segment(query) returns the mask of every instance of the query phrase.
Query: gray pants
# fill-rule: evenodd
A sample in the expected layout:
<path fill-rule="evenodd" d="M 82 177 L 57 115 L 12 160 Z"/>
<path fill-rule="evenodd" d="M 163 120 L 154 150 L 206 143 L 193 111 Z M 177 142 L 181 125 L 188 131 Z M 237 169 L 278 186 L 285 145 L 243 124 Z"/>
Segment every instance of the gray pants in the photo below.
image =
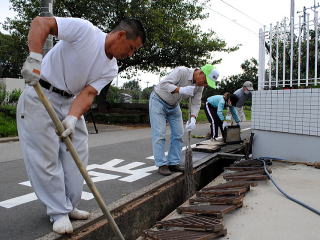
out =
<path fill-rule="evenodd" d="M 246 121 L 246 117 L 242 106 L 241 108 L 235 107 L 235 111 L 236 110 L 240 121 L 242 122 Z M 231 121 L 232 125 L 236 123 L 229 109 L 228 113 L 228 117 L 229 116 L 231 117 Z"/>
<path fill-rule="evenodd" d="M 63 215 L 67 214 L 75 208 L 80 201 L 84 180 L 66 147 L 65 143 L 61 141 L 55 130 L 53 123 L 33 88 L 28 86 L 23 92 L 19 100 L 17 108 L 17 123 L 20 143 L 28 176 L 32 186 L 38 198 L 47 207 L 47 213 L 54 221 Z M 86 167 L 88 160 L 88 133 L 83 116 L 76 124 L 76 129 L 73 138 L 73 143 L 83 163 Z M 64 97 L 56 93 L 43 89 L 45 94 L 51 103 L 61 121 L 64 119 L 68 113 L 73 99 Z"/>

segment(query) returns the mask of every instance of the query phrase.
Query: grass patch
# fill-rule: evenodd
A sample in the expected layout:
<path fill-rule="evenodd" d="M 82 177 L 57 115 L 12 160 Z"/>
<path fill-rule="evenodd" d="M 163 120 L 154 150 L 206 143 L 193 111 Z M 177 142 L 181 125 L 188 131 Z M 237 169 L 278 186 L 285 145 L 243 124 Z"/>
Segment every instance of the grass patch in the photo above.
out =
<path fill-rule="evenodd" d="M 9 117 L 4 115 L 4 113 L 0 112 L 0 137 L 6 137 L 17 136 L 17 129 L 16 122 L 15 118 Z"/>
<path fill-rule="evenodd" d="M 251 120 L 251 111 L 249 110 L 244 110 L 245 116 L 246 116 L 246 120 L 249 121 Z"/>
<path fill-rule="evenodd" d="M 204 123 L 208 122 L 205 112 L 203 109 L 200 109 L 199 114 L 198 112 L 197 123 Z M 181 108 L 182 112 L 183 120 L 186 121 L 187 121 L 189 117 L 188 114 L 188 109 L 182 108 L 182 110 Z"/>
<path fill-rule="evenodd" d="M 199 112 L 197 119 L 197 123 L 207 123 L 208 121 L 204 110 L 202 108 Z M 182 108 L 183 120 L 186 121 L 188 120 L 188 109 Z M 245 116 L 246 116 L 246 120 L 249 121 L 251 120 L 251 111 L 249 110 L 244 110 Z M 227 110 L 223 110 L 224 117 L 227 113 Z"/>

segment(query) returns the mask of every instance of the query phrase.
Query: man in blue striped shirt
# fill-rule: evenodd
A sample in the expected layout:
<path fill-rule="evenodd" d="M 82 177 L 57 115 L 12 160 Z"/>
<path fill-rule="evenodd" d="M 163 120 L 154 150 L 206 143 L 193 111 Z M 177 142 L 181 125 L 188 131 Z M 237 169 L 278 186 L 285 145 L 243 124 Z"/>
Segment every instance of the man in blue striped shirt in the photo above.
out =
<path fill-rule="evenodd" d="M 231 113 L 237 124 L 239 124 L 240 120 L 236 111 L 234 107 L 237 103 L 239 99 L 235 94 L 231 94 L 227 92 L 223 95 L 217 95 L 209 97 L 207 100 L 205 108 L 205 112 L 209 122 L 210 122 L 211 133 L 211 137 L 215 140 L 218 136 L 218 126 L 220 129 L 223 136 L 224 127 L 227 125 L 225 118 L 223 114 L 223 110 L 228 106 Z"/>

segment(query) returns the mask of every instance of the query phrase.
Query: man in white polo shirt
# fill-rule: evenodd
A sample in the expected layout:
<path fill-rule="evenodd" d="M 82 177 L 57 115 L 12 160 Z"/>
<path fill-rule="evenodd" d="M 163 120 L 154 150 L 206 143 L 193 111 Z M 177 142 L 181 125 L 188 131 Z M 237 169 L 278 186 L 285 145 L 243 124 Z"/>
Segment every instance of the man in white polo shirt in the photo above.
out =
<path fill-rule="evenodd" d="M 28 85 L 20 97 L 17 109 L 17 122 L 20 141 L 27 172 L 33 188 L 37 196 L 46 207 L 48 216 L 53 224 L 53 230 L 59 234 L 70 233 L 74 230 L 69 219 L 85 219 L 89 218 L 89 213 L 76 208 L 80 200 L 84 181 L 64 143 L 61 141 L 61 137 L 70 136 L 79 155 L 86 167 L 88 160 L 88 134 L 83 115 L 88 110 L 94 99 L 101 89 L 115 78 L 118 72 L 117 59 L 129 58 L 145 43 L 145 31 L 140 21 L 132 19 L 122 20 L 110 33 L 106 34 L 86 20 L 74 18 L 44 17 L 36 17 L 31 24 L 28 37 L 30 54 L 24 64 L 21 73 Z M 45 93 L 66 129 L 61 136 L 57 135 L 53 123 L 37 95 L 33 87 L 38 81 L 42 87 Z M 42 48 L 49 34 L 54 35 L 60 40 L 48 53 L 42 60 Z"/>
<path fill-rule="evenodd" d="M 180 164 L 181 162 L 181 151 L 183 142 L 182 139 L 184 132 L 182 114 L 179 104 L 182 99 L 187 99 L 191 96 L 191 119 L 186 123 L 186 130 L 190 131 L 196 128 L 196 120 L 201 104 L 201 99 L 204 86 L 216 87 L 215 81 L 218 79 L 219 73 L 212 64 L 207 64 L 199 69 L 193 69 L 185 67 L 177 67 L 156 86 L 150 96 L 149 105 L 149 114 L 152 131 L 152 143 L 153 153 L 156 165 L 160 174 L 166 176 L 172 174 L 172 172 L 183 171 L 183 169 Z M 167 120 L 170 126 L 171 132 L 169 151 L 167 158 L 165 155 L 165 144 L 166 124 Z"/>

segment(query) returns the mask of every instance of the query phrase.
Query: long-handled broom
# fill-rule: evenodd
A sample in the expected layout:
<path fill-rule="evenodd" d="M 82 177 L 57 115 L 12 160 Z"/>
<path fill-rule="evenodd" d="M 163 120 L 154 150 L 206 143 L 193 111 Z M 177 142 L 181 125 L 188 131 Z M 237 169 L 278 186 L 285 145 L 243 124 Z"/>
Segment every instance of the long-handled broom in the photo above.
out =
<path fill-rule="evenodd" d="M 192 196 L 194 194 L 195 190 L 194 178 L 193 171 L 192 153 L 191 144 L 190 146 L 191 136 L 191 131 L 188 131 L 188 141 L 186 150 L 185 155 L 185 173 L 184 171 L 185 178 L 186 194 L 186 198 L 188 198 Z M 188 109 L 188 116 L 190 122 L 191 120 L 191 97 L 189 98 Z"/>
<path fill-rule="evenodd" d="M 84 166 L 81 161 L 79 156 L 72 143 L 71 139 L 68 136 L 64 141 L 68 149 L 80 171 L 88 186 L 94 196 L 94 197 L 101 209 L 111 226 L 115 234 L 119 239 L 124 240 L 124 238 L 117 225 L 111 215 L 103 199 L 95 185 L 88 174 Z M 33 87 L 37 93 L 39 98 L 43 104 L 52 120 L 57 130 L 58 135 L 61 136 L 62 132 L 65 130 L 63 126 L 51 104 L 47 98 L 44 94 L 41 88 L 39 82 Z"/>

